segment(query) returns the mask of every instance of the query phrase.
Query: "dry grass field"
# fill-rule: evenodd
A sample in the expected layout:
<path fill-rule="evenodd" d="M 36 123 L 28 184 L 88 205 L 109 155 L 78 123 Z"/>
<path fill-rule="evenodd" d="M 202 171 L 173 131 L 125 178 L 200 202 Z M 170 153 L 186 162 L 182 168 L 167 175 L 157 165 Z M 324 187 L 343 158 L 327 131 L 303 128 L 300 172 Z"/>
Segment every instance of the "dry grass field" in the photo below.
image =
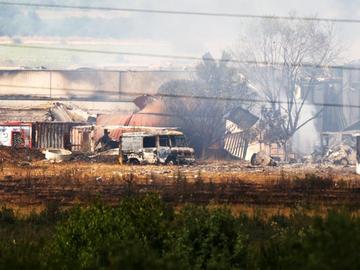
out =
<path fill-rule="evenodd" d="M 75 204 L 85 204 L 97 200 L 102 200 L 108 203 L 116 203 L 125 196 L 147 193 L 159 193 L 164 200 L 176 204 L 181 204 L 189 202 L 204 204 L 211 202 L 217 204 L 228 204 L 238 207 L 260 206 L 274 208 L 281 207 L 292 207 L 296 205 L 336 206 L 343 205 L 356 208 L 360 205 L 360 177 L 354 173 L 354 168 L 350 167 L 317 166 L 313 165 L 287 165 L 276 167 L 253 167 L 246 163 L 232 161 L 226 162 L 208 162 L 190 166 L 132 166 L 107 163 L 97 163 L 76 161 L 54 164 L 44 161 L 35 161 L 31 163 L 2 163 L 0 167 L 0 204 L 20 208 L 39 209 L 50 203 L 54 202 L 64 207 L 71 206 Z"/>

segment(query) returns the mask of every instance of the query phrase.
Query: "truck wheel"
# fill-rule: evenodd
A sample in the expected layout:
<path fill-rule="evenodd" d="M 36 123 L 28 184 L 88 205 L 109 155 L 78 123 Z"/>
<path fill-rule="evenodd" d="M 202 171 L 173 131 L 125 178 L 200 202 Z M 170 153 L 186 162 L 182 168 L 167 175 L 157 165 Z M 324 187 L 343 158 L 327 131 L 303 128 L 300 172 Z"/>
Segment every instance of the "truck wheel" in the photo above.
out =
<path fill-rule="evenodd" d="M 170 160 L 165 163 L 168 165 L 174 165 L 174 161 L 172 160 Z"/>
<path fill-rule="evenodd" d="M 130 159 L 129 162 L 131 165 L 139 165 L 140 164 L 139 160 L 135 159 Z"/>
<path fill-rule="evenodd" d="M 175 165 L 177 163 L 175 158 L 173 157 L 168 157 L 165 162 L 165 164 L 170 165 Z"/>

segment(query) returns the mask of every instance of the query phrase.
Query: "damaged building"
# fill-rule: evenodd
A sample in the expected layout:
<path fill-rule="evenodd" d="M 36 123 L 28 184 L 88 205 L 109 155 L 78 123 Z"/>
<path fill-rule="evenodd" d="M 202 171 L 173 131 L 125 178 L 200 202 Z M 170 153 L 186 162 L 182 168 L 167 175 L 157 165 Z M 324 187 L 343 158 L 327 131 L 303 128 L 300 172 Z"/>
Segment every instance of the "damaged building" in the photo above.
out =
<path fill-rule="evenodd" d="M 360 94 L 360 82 L 359 61 L 353 61 L 342 68 L 333 69 L 328 77 L 319 79 L 309 101 L 315 104 L 323 104 L 323 110 L 319 118 L 315 120 L 320 136 L 320 143 L 319 147 L 312 155 L 317 156 L 314 160 L 318 162 L 330 162 L 343 165 L 352 164 L 356 163 L 356 140 L 359 129 L 360 110 L 359 106 Z"/>
<path fill-rule="evenodd" d="M 2 108 L 0 127 L 0 145 L 12 147 L 41 148 L 58 148 L 71 149 L 71 142 L 70 138 L 72 127 L 85 124 L 92 120 L 92 116 L 77 108 L 68 106 L 61 103 L 48 103 L 44 106 L 16 108 Z"/>

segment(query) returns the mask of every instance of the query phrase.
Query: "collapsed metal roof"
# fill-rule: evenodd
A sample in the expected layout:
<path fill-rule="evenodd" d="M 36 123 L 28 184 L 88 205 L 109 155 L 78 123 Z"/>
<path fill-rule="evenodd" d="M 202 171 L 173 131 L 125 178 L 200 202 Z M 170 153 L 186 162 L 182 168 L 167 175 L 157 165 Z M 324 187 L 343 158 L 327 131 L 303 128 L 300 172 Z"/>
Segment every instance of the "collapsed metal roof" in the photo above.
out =
<path fill-rule="evenodd" d="M 40 108 L 21 109 L 5 108 L 0 108 L 0 122 L 10 121 L 31 122 L 36 122 L 51 121 L 51 117 L 48 109 Z"/>
<path fill-rule="evenodd" d="M 50 102 L 42 106 L 35 106 L 17 107 L 19 108 L 11 107 L 4 107 L 0 108 L 0 122 L 10 121 L 29 122 L 50 122 L 54 121 L 63 122 L 87 122 L 91 116 L 91 115 L 84 111 L 74 106 L 68 106 L 61 103 L 50 103 Z"/>
<path fill-rule="evenodd" d="M 230 112 L 228 114 L 225 118 L 236 124 L 243 130 L 249 129 L 251 127 L 257 122 L 259 118 L 251 113 L 247 110 L 239 106 L 240 107 L 238 107 L 234 109 Z"/>

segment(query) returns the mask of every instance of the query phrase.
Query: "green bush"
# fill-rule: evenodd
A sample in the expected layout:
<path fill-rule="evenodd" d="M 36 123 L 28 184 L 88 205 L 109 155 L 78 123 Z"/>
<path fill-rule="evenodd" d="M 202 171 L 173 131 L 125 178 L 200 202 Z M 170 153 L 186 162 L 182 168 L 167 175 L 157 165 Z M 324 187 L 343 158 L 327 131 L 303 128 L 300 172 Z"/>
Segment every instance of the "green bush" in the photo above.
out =
<path fill-rule="evenodd" d="M 3 206 L 0 211 L 0 223 L 3 224 L 14 224 L 16 222 L 16 218 L 13 210 L 4 206 Z"/>
<path fill-rule="evenodd" d="M 258 259 L 259 265 L 261 269 L 359 269 L 360 265 L 360 260 L 357 249 L 360 245 L 360 218 L 355 218 L 345 212 L 329 212 L 325 218 L 317 216 L 310 219 L 310 224 L 304 227 L 296 226 L 297 220 L 290 219 L 289 225 L 284 228 L 278 229 L 271 239 L 267 241 L 263 241 L 262 250 Z"/>
<path fill-rule="evenodd" d="M 154 195 L 148 195 L 141 199 L 129 198 L 125 199 L 116 207 L 112 207 L 101 204 L 97 204 L 84 209 L 78 207 L 72 211 L 67 221 L 60 225 L 57 230 L 55 238 L 48 250 L 53 254 L 50 258 L 49 266 L 55 262 L 55 266 L 61 263 L 64 269 L 81 268 L 92 269 L 104 267 L 110 267 L 112 261 L 122 261 L 123 258 L 129 255 L 127 252 L 138 250 L 149 250 L 148 254 L 160 254 L 163 248 L 164 242 L 167 236 L 167 228 L 172 217 L 172 213 L 161 200 Z"/>
<path fill-rule="evenodd" d="M 240 231 L 237 220 L 228 209 L 221 208 L 221 209 L 210 210 L 204 207 L 194 206 L 187 206 L 177 215 L 174 233 L 169 248 L 175 255 L 176 253 L 187 269 L 229 269 L 233 266 L 241 266 L 245 264 L 247 236 Z"/>
<path fill-rule="evenodd" d="M 267 217 L 261 212 L 257 212 L 253 215 L 242 214 L 237 217 L 226 208 L 190 205 L 185 206 L 176 211 L 164 202 L 156 195 L 147 195 L 142 197 L 125 198 L 116 206 L 109 206 L 98 202 L 87 207 L 76 207 L 68 211 L 60 211 L 56 205 L 47 207 L 41 214 L 33 214 L 28 218 L 18 218 L 11 209 L 3 208 L 0 212 L 0 269 L 170 269 L 328 269 L 360 269 L 358 250 L 360 244 L 360 218 L 345 211 L 330 212 L 322 216 L 311 216 L 302 208 L 295 209 L 289 217 L 278 214 Z"/>

